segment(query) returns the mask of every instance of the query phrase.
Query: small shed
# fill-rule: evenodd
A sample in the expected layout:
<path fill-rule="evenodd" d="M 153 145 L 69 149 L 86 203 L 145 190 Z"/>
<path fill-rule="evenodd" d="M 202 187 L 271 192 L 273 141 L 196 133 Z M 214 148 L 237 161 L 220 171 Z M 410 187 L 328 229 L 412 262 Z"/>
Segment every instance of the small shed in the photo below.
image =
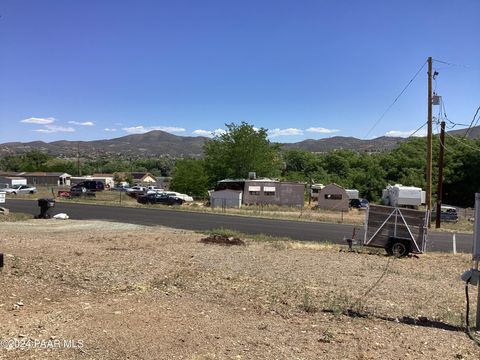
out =
<path fill-rule="evenodd" d="M 240 208 L 242 203 L 242 191 L 236 190 L 224 189 L 226 190 L 221 190 L 213 191 L 210 195 L 210 202 L 212 208 Z"/>
<path fill-rule="evenodd" d="M 227 179 L 219 181 L 216 188 L 217 191 L 227 189 L 243 192 L 243 204 L 248 205 L 269 205 L 292 206 L 303 207 L 304 203 L 305 183 L 287 182 L 281 182 L 274 179 L 262 178 L 260 179 Z"/>
<path fill-rule="evenodd" d="M 331 184 L 327 185 L 319 192 L 318 201 L 318 208 L 323 209 L 333 210 L 340 211 L 349 211 L 349 196 L 344 188 L 334 183 Z"/>
<path fill-rule="evenodd" d="M 6 176 L 4 177 L 0 177 L 0 188 L 10 187 L 14 186 L 23 185 L 27 185 L 27 179 L 23 177 L 16 177 L 10 176 Z"/>
<path fill-rule="evenodd" d="M 23 172 L 18 174 L 18 175 L 26 178 L 28 184 L 32 184 L 36 186 L 40 185 L 43 186 L 70 186 L 71 180 L 71 175 L 66 173 L 56 172 Z"/>

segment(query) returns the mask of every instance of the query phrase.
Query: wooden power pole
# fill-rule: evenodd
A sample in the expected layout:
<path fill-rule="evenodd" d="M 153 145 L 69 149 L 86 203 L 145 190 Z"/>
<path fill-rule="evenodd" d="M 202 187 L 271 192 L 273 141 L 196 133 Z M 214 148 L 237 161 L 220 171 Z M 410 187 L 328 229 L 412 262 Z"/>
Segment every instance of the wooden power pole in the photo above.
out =
<path fill-rule="evenodd" d="M 431 211 L 432 182 L 432 74 L 432 57 L 428 57 L 428 101 L 427 138 L 427 170 L 426 179 L 427 183 L 426 196 L 426 202 L 427 210 Z"/>
<path fill-rule="evenodd" d="M 438 163 L 438 184 L 437 191 L 436 214 L 436 228 L 440 228 L 441 218 L 441 208 L 443 188 L 443 170 L 444 154 L 445 132 L 445 122 L 442 120 L 441 124 L 440 145 Z"/>

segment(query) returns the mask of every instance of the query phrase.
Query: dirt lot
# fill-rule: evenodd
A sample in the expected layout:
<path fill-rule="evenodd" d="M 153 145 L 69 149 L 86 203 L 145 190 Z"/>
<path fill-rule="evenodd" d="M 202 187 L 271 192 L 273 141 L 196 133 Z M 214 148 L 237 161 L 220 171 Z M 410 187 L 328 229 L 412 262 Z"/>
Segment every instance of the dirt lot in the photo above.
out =
<path fill-rule="evenodd" d="M 101 222 L 30 220 L 0 223 L 0 252 L 5 253 L 5 266 L 0 275 L 0 337 L 8 341 L 1 344 L 0 359 L 480 359 L 480 348 L 466 336 L 461 327 L 465 308 L 464 287 L 458 276 L 471 265 L 468 255 L 431 254 L 395 260 L 373 253 L 349 253 L 338 247 L 284 242 L 263 242 L 246 239 L 246 246 L 224 246 L 199 242 L 204 235 L 178 230 Z M 476 306 L 472 288 L 472 310 Z M 14 349 L 9 345 L 17 345 L 24 349 Z"/>

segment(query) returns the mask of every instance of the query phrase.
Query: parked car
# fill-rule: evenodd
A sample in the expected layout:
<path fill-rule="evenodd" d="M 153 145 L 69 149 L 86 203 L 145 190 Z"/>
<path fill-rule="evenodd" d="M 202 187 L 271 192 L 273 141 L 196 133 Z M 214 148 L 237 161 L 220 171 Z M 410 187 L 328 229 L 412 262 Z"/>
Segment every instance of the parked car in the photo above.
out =
<path fill-rule="evenodd" d="M 365 208 L 368 206 L 369 202 L 365 199 L 351 199 L 349 205 L 351 206 L 349 207 L 360 209 Z"/>
<path fill-rule="evenodd" d="M 176 192 L 170 191 L 164 193 L 170 196 L 175 197 L 184 201 L 185 202 L 193 202 L 194 200 L 191 196 L 184 194 Z"/>
<path fill-rule="evenodd" d="M 79 185 L 75 185 L 70 188 L 70 192 L 77 193 L 83 193 L 87 192 L 87 188 L 83 186 Z"/>
<path fill-rule="evenodd" d="M 143 195 L 146 194 L 146 188 L 142 186 L 136 185 L 132 187 L 127 189 L 126 193 L 130 196 L 134 198 L 138 198 L 138 197 Z"/>
<path fill-rule="evenodd" d="M 76 197 L 83 196 L 87 191 L 87 189 L 85 187 L 77 185 L 70 187 L 70 194 L 68 194 L 72 197 Z"/>
<path fill-rule="evenodd" d="M 23 193 L 25 194 L 26 193 L 33 194 L 37 192 L 37 191 L 36 187 L 25 185 L 18 185 L 10 188 L 8 188 L 2 189 L 2 191 L 8 194 L 14 194 L 14 195 Z"/>
<path fill-rule="evenodd" d="M 457 211 L 455 207 L 445 205 L 441 205 L 441 211 L 440 218 L 441 222 L 457 222 L 458 220 L 458 215 Z M 436 211 L 434 210 L 431 215 L 432 220 L 436 220 Z"/>
<path fill-rule="evenodd" d="M 147 186 L 146 192 L 147 194 L 151 193 L 164 192 L 164 189 L 162 188 L 160 188 L 156 186 Z"/>
<path fill-rule="evenodd" d="M 143 204 L 156 204 L 177 205 L 181 205 L 184 201 L 181 199 L 171 196 L 167 195 L 164 193 L 149 193 L 151 194 L 142 195 L 137 198 L 137 202 Z"/>
<path fill-rule="evenodd" d="M 95 197 L 95 192 L 93 191 L 91 191 L 83 186 L 75 185 L 76 186 L 72 186 L 69 193 L 70 197 Z"/>
<path fill-rule="evenodd" d="M 89 180 L 88 181 L 84 181 L 77 184 L 75 186 L 83 187 L 87 189 L 89 191 L 103 191 L 105 188 L 103 182 L 99 181 Z"/>
<path fill-rule="evenodd" d="M 358 199 L 351 199 L 349 203 L 349 205 L 351 208 L 355 208 L 358 209 L 362 207 L 361 204 L 360 200 Z"/>

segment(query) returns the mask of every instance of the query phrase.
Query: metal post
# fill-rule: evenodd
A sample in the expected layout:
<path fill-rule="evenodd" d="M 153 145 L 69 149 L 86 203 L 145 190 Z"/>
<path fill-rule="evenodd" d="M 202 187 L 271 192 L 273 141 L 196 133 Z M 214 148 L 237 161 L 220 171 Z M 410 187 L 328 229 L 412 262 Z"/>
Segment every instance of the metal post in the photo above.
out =
<path fill-rule="evenodd" d="M 476 331 L 480 331 L 480 284 L 478 285 L 477 286 L 478 290 L 477 299 L 477 303 L 476 320 Z"/>
<path fill-rule="evenodd" d="M 456 235 L 457 234 L 453 233 L 452 244 L 453 242 L 453 254 L 457 254 L 456 241 Z"/>
<path fill-rule="evenodd" d="M 478 267 L 480 259 L 480 193 L 475 193 L 475 223 L 474 234 L 473 257 L 473 262 L 476 269 L 478 271 Z M 477 285 L 478 291 L 477 300 L 476 323 L 476 330 L 479 331 L 480 329 L 480 284 Z"/>
<path fill-rule="evenodd" d="M 445 122 L 442 120 L 441 124 L 440 145 L 438 163 L 438 180 L 437 195 L 436 218 L 436 228 L 440 228 L 441 224 L 441 205 L 442 201 L 443 183 L 443 171 L 444 153 L 445 131 Z"/>
<path fill-rule="evenodd" d="M 480 193 L 476 193 L 475 196 L 475 213 L 474 217 L 475 221 L 474 234 L 473 255 L 473 261 L 478 263 L 480 260 Z"/>

